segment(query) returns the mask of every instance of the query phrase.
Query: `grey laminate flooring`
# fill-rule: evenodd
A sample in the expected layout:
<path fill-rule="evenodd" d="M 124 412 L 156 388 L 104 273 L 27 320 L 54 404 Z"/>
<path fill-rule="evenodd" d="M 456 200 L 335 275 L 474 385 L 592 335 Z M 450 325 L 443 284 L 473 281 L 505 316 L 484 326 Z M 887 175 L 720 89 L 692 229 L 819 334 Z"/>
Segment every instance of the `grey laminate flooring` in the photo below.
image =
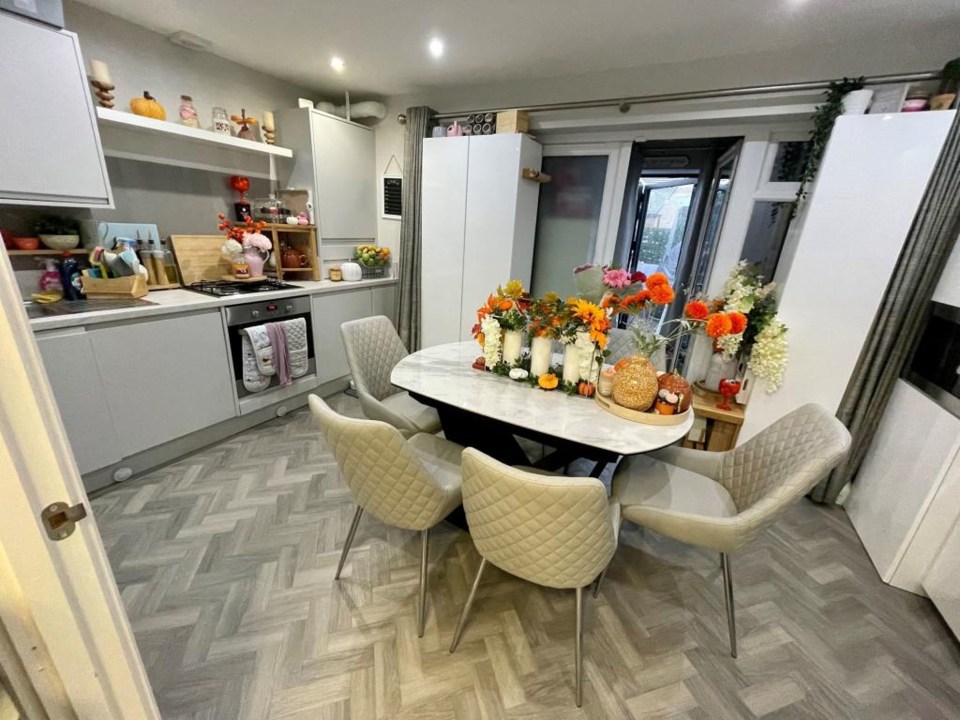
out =
<path fill-rule="evenodd" d="M 342 581 L 332 577 L 355 506 L 307 412 L 298 411 L 99 495 L 92 503 L 163 716 L 166 720 L 369 718 L 547 718 L 779 718 L 960 719 L 960 650 L 929 601 L 882 585 L 842 510 L 822 508 L 804 500 L 733 561 L 741 657 L 729 657 L 719 566 L 715 556 L 627 527 L 599 598 L 586 600 L 584 703 L 578 710 L 573 699 L 573 593 L 540 588 L 493 569 L 486 573 L 471 621 L 456 655 L 446 650 L 479 559 L 467 534 L 445 525 L 432 538 L 427 630 L 423 640 L 416 637 L 415 610 L 419 554 L 418 537 L 364 517 Z M 360 414 L 355 401 L 338 395 L 335 404 L 350 414 Z"/>

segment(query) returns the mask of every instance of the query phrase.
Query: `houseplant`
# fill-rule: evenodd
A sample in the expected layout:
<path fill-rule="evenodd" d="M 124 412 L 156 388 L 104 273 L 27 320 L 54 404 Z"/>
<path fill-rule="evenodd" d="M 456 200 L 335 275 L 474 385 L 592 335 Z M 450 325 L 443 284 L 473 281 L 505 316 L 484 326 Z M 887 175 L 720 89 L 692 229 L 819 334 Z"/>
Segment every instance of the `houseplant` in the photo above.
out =
<path fill-rule="evenodd" d="M 76 221 L 55 216 L 48 216 L 40 219 L 36 224 L 35 231 L 44 245 L 52 250 L 68 250 L 76 248 L 80 242 L 78 225 Z"/>

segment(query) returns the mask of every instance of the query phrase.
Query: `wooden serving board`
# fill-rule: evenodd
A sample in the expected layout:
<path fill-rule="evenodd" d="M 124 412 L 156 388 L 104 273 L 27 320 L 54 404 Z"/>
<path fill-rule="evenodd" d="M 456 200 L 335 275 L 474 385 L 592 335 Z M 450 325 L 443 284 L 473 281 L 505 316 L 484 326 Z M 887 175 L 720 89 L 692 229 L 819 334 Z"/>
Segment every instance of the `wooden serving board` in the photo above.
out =
<path fill-rule="evenodd" d="M 610 413 L 631 421 L 651 425 L 666 426 L 683 424 L 692 412 L 689 408 L 684 412 L 671 415 L 661 415 L 654 412 L 641 412 L 618 405 L 611 399 L 596 393 L 594 397 L 598 404 Z"/>
<path fill-rule="evenodd" d="M 220 248 L 227 239 L 222 235 L 171 235 L 170 238 L 178 268 L 184 285 L 188 286 L 192 283 L 202 281 L 219 281 L 226 275 L 232 276 L 232 266 L 229 260 L 221 255 Z"/>

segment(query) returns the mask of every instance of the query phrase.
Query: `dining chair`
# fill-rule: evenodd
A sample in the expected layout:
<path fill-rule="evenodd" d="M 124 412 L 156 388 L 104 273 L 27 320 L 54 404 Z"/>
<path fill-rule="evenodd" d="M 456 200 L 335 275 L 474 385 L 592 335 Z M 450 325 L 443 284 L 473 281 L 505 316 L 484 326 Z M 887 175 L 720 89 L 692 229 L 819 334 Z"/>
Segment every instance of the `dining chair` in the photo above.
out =
<path fill-rule="evenodd" d="M 381 315 L 346 322 L 341 325 L 341 333 L 350 370 L 364 414 L 369 418 L 386 422 L 408 434 L 424 432 L 434 433 L 440 430 L 440 421 L 436 410 L 413 399 L 408 393 L 392 385 L 390 381 L 391 372 L 398 362 L 407 356 L 408 352 L 392 323 L 387 317 Z"/>
<path fill-rule="evenodd" d="M 518 577 L 546 587 L 575 590 L 576 603 L 575 642 L 576 676 L 576 705 L 582 705 L 583 589 L 604 572 L 616 549 L 619 526 L 619 507 L 607 495 L 604 485 L 598 479 L 547 475 L 505 465 L 473 448 L 463 450 L 462 460 L 464 508 L 471 536 L 482 559 L 454 633 L 449 652 L 455 652 L 477 594 L 483 572 L 488 562 Z"/>
<path fill-rule="evenodd" d="M 363 513 L 368 512 L 387 525 L 421 532 L 421 546 L 418 621 L 418 636 L 422 637 L 425 629 L 429 531 L 461 503 L 461 477 L 460 458 L 463 446 L 429 433 L 418 433 L 406 439 L 396 427 L 381 421 L 345 417 L 336 412 L 318 396 L 311 394 L 308 399 L 311 412 L 319 424 L 357 506 L 334 577 L 339 579 Z"/>
<path fill-rule="evenodd" d="M 611 328 L 608 332 L 608 340 L 606 349 L 610 351 L 604 362 L 613 366 L 619 360 L 636 355 L 635 336 L 631 328 Z M 650 358 L 656 368 L 666 368 L 666 359 L 665 348 L 661 345 Z"/>
<path fill-rule="evenodd" d="M 850 433 L 830 412 L 816 404 L 807 404 L 786 415 L 735 449 L 722 452 L 707 452 L 673 446 L 642 456 L 624 458 L 614 475 L 611 494 L 620 502 L 622 517 L 665 536 L 720 552 L 731 655 L 737 658 L 737 646 L 733 589 L 730 554 L 744 546 L 766 526 L 773 522 L 795 501 L 799 499 L 839 463 L 850 445 Z"/>

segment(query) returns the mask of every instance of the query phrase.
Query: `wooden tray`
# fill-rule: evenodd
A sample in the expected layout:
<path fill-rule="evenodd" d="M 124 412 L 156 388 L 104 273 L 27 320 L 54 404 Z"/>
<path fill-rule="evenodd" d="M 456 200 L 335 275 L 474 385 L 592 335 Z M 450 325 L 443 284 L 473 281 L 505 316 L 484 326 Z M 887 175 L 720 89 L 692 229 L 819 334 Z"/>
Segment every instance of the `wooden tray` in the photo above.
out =
<path fill-rule="evenodd" d="M 228 281 L 245 283 L 252 282 L 261 282 L 267 279 L 266 275 L 257 276 L 257 277 L 242 278 L 238 278 L 233 275 L 226 274 L 222 276 L 222 279 Z"/>
<path fill-rule="evenodd" d="M 684 412 L 672 415 L 662 415 L 649 411 L 641 412 L 618 405 L 611 399 L 596 393 L 594 397 L 597 403 L 610 413 L 631 421 L 651 425 L 666 426 L 683 424 L 692 413 L 690 408 Z"/>

